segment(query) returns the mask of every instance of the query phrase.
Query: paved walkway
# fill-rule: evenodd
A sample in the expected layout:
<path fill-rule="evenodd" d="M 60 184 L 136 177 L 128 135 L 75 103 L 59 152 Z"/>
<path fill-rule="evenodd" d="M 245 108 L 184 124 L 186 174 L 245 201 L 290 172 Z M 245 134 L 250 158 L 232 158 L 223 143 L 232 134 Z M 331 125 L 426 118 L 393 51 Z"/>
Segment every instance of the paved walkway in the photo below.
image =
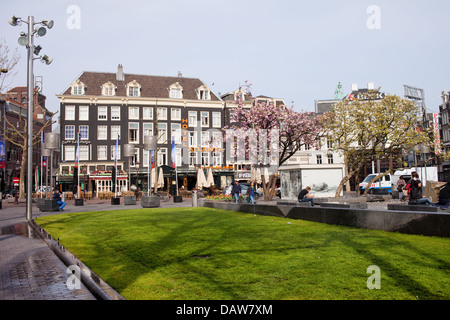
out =
<path fill-rule="evenodd" d="M 67 267 L 48 246 L 33 230 L 26 221 L 26 203 L 14 204 L 3 200 L 0 212 L 0 300 L 96 300 L 95 296 L 81 283 L 81 289 L 70 289 L 66 283 L 71 274 L 67 272 Z M 90 211 L 141 208 L 139 200 L 136 205 L 124 205 L 122 199 L 121 205 L 111 205 L 109 200 L 94 200 L 87 200 L 84 206 L 75 206 L 73 200 L 67 202 L 64 212 L 83 212 Z M 171 200 L 161 200 L 161 207 L 183 207 L 192 205 L 191 199 L 183 199 L 182 203 L 175 203 Z M 33 203 L 32 212 L 32 218 L 48 215 L 59 214 L 59 212 L 41 212 Z"/>

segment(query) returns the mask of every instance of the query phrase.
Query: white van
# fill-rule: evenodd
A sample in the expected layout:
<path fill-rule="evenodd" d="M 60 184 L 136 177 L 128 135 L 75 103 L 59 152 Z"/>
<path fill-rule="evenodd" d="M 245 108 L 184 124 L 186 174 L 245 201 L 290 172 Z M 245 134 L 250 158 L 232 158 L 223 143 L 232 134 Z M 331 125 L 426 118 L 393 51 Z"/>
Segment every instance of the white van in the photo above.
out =
<path fill-rule="evenodd" d="M 391 179 L 391 174 L 387 174 L 387 175 L 377 180 L 373 183 L 371 185 L 369 188 L 369 192 L 374 189 L 378 190 L 382 190 L 387 193 L 391 194 L 392 192 Z M 367 187 L 367 184 L 375 177 L 379 175 L 378 173 L 373 173 L 375 174 L 370 174 L 359 184 L 359 188 L 360 194 L 364 193 Z"/>

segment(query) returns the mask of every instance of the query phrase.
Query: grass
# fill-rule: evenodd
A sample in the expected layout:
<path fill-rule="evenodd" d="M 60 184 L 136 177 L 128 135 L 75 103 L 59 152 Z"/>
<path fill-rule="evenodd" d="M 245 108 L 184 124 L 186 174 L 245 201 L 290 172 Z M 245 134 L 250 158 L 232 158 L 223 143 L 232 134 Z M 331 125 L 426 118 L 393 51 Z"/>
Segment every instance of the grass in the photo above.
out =
<path fill-rule="evenodd" d="M 62 214 L 37 218 L 39 224 L 127 299 L 204 300 L 208 299 L 231 300 L 363 299 L 397 299 L 412 300 L 421 299 L 450 300 L 450 239 L 412 235 L 328 225 L 305 221 L 240 213 L 217 209 L 203 208 L 158 208 Z M 377 265 L 381 271 L 381 289 L 368 290 L 367 279 L 372 275 L 367 273 L 367 267 Z"/>

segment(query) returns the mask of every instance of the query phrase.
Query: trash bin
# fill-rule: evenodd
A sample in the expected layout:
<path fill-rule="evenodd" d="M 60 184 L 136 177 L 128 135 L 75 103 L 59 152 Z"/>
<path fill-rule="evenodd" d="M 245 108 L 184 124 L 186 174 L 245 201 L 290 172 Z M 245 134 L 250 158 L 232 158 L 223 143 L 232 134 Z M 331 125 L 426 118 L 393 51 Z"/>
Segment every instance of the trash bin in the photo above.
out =
<path fill-rule="evenodd" d="M 192 194 L 192 207 L 197 207 L 198 205 L 197 191 L 193 191 Z"/>

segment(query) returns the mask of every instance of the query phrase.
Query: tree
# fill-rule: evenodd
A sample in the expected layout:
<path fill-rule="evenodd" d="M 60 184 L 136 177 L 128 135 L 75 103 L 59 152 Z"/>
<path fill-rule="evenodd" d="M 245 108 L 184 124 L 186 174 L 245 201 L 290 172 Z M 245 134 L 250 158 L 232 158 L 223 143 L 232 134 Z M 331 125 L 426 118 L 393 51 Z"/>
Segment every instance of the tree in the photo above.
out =
<path fill-rule="evenodd" d="M 234 130 L 239 130 L 243 134 L 251 132 L 259 137 L 264 136 L 267 140 L 267 145 L 274 143 L 278 144 L 277 164 L 280 166 L 296 153 L 305 144 L 318 148 L 322 132 L 320 124 L 321 122 L 320 118 L 311 113 L 294 111 L 292 107 L 288 107 L 284 105 L 278 105 L 270 103 L 255 103 L 249 108 L 245 108 L 242 99 L 238 98 L 236 102 L 237 107 L 231 120 L 237 124 L 230 127 Z M 264 194 L 265 200 L 271 200 L 275 194 L 276 190 L 275 186 L 277 179 L 277 172 L 271 172 L 268 181 L 262 175 Z M 259 152 L 251 149 L 260 148 L 260 144 L 253 144 L 250 140 L 246 140 L 245 151 L 247 155 Z M 277 131 L 278 135 L 271 137 L 269 131 Z"/>
<path fill-rule="evenodd" d="M 335 148 L 344 154 L 345 162 L 348 172 L 342 179 L 335 196 L 339 197 L 344 184 L 360 171 L 367 161 L 377 157 L 383 157 L 389 159 L 389 170 L 380 174 L 370 181 L 369 185 L 381 177 L 394 172 L 393 159 L 401 154 L 403 149 L 409 149 L 419 144 L 429 142 L 428 133 L 416 131 L 420 118 L 420 109 L 412 102 L 394 95 L 387 95 L 379 100 L 379 89 L 367 92 L 363 97 L 352 100 L 345 99 L 333 106 L 331 110 L 324 118 L 324 126 L 327 134 L 333 137 Z M 369 191 L 367 187 L 365 194 Z"/>
<path fill-rule="evenodd" d="M 0 41 L 0 69 L 2 70 L 0 73 L 0 93 L 4 92 L 9 86 L 15 74 L 14 69 L 18 63 L 20 59 L 20 55 L 18 53 L 17 48 L 12 50 L 6 45 L 5 40 L 1 38 Z"/>

